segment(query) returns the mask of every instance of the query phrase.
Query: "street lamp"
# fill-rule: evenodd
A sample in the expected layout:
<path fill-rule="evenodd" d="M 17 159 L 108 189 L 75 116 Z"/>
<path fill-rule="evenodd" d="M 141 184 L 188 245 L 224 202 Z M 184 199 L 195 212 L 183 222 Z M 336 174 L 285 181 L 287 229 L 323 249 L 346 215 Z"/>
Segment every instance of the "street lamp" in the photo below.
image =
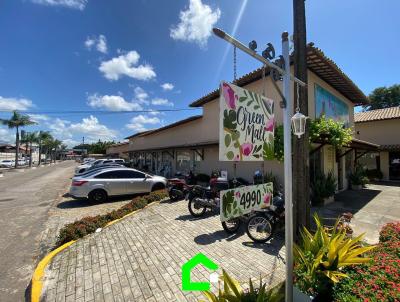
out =
<path fill-rule="evenodd" d="M 297 136 L 299 138 L 305 133 L 306 121 L 308 117 L 299 112 L 298 108 L 296 111 L 296 112 L 291 119 L 292 128 L 293 134 Z"/>

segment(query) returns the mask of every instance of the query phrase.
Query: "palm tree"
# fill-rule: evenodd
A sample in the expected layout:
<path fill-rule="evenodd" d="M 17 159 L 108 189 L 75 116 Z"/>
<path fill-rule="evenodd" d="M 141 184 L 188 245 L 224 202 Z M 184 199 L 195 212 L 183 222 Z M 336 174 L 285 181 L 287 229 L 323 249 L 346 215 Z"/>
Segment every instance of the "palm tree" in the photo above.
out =
<path fill-rule="evenodd" d="M 49 139 L 53 137 L 51 136 L 50 132 L 46 131 L 39 131 L 38 138 L 37 143 L 38 141 L 39 147 L 39 160 L 38 165 L 42 164 L 41 163 L 41 159 L 44 143 L 49 140 Z"/>
<path fill-rule="evenodd" d="M 32 167 L 32 144 L 38 142 L 38 133 L 36 132 L 29 132 L 25 133 L 25 143 L 26 141 L 28 145 L 29 143 L 29 167 Z"/>
<path fill-rule="evenodd" d="M 30 125 L 36 124 L 36 122 L 32 121 L 30 117 L 27 115 L 23 115 L 16 111 L 13 111 L 13 113 L 10 119 L 0 119 L 0 123 L 7 126 L 11 129 L 16 129 L 16 142 L 15 163 L 15 167 L 16 169 L 18 165 L 19 149 L 20 142 L 19 139 L 19 128 L 21 128 Z"/>
<path fill-rule="evenodd" d="M 65 160 L 65 151 L 67 150 L 68 146 L 66 144 L 62 143 L 60 147 L 60 151 L 62 152 L 62 160 Z"/>
<path fill-rule="evenodd" d="M 57 139 L 56 139 L 54 140 L 53 141 L 52 146 L 54 149 L 54 162 L 56 162 L 58 149 L 61 147 L 62 143 L 63 142 Z"/>

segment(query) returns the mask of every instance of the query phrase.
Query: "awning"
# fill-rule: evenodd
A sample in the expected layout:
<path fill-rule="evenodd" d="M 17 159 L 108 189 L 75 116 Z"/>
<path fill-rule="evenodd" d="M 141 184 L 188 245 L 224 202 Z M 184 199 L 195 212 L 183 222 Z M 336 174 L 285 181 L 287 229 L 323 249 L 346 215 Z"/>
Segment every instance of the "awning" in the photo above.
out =
<path fill-rule="evenodd" d="M 400 151 L 400 144 L 394 144 L 392 145 L 381 145 L 379 149 L 379 150 L 386 151 Z"/>
<path fill-rule="evenodd" d="M 210 141 L 208 142 L 203 142 L 187 144 L 176 145 L 159 147 L 150 148 L 133 150 L 125 151 L 122 153 L 126 153 L 145 152 L 150 152 L 167 150 L 176 149 L 192 149 L 204 147 L 214 146 L 218 146 L 218 141 Z"/>
<path fill-rule="evenodd" d="M 347 147 L 354 149 L 360 150 L 377 151 L 379 150 L 380 145 L 365 141 L 353 138 L 349 146 Z"/>

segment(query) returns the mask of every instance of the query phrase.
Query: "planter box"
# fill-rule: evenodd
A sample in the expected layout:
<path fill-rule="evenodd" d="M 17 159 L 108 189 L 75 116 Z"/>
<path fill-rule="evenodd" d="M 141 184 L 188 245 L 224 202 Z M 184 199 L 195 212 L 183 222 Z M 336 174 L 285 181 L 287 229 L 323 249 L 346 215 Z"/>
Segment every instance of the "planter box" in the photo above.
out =
<path fill-rule="evenodd" d="M 313 301 L 314 298 L 309 296 L 308 295 L 303 293 L 295 286 L 293 286 L 293 301 L 298 302 L 309 302 Z"/>
<path fill-rule="evenodd" d="M 358 185 L 352 184 L 351 187 L 352 190 L 361 190 L 362 189 L 362 185 Z"/>
<path fill-rule="evenodd" d="M 326 198 L 324 198 L 323 203 L 325 205 L 329 204 L 333 202 L 334 202 L 334 195 L 331 196 Z"/>

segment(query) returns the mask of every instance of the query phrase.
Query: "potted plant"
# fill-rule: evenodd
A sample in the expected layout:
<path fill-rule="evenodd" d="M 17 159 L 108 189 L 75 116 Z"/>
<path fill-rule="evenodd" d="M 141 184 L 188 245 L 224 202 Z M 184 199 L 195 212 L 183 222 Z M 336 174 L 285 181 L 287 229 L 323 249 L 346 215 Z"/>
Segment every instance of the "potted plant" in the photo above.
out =
<path fill-rule="evenodd" d="M 369 181 L 369 180 L 364 169 L 359 165 L 357 165 L 352 173 L 350 173 L 349 178 L 351 185 L 351 189 L 354 190 L 361 190 Z"/>
<path fill-rule="evenodd" d="M 328 228 L 323 226 L 319 217 L 315 213 L 314 218 L 316 226 L 316 230 L 314 234 L 304 228 L 301 234 L 301 241 L 300 245 L 295 245 L 294 249 L 295 259 L 294 276 L 295 278 L 294 283 L 298 290 L 303 294 L 303 298 L 308 297 L 308 301 L 332 301 L 332 291 L 333 285 L 343 278 L 348 276 L 342 270 L 344 267 L 366 263 L 371 260 L 362 255 L 375 247 L 371 246 L 362 247 L 360 243 L 363 237 L 363 234 L 355 238 L 349 238 L 346 233 L 345 229 L 338 227 L 340 220 L 338 218 L 333 228 Z"/>
<path fill-rule="evenodd" d="M 325 205 L 330 203 L 334 201 L 334 195 L 336 188 L 337 183 L 334 175 L 331 170 L 326 176 L 324 173 L 319 173 L 311 183 L 312 195 L 312 201 L 314 205 L 318 205 L 322 204 Z"/>

